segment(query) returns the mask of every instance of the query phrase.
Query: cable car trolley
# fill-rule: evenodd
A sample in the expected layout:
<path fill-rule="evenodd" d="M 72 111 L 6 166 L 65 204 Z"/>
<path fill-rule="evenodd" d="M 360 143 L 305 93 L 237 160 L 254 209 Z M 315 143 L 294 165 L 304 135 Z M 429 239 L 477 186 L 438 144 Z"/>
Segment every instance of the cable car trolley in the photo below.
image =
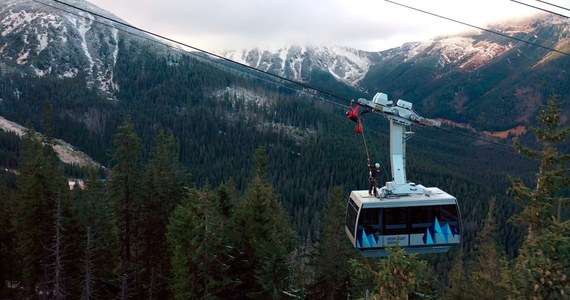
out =
<path fill-rule="evenodd" d="M 405 166 L 405 151 L 406 141 L 413 133 L 405 129 L 413 124 L 422 126 L 437 127 L 441 126 L 441 122 L 421 117 L 412 110 L 412 103 L 399 99 L 394 106 L 385 93 L 377 93 L 371 101 L 362 98 L 358 99 L 358 104 L 370 110 L 378 112 L 390 120 L 390 157 L 392 181 L 388 181 L 380 190 L 377 196 L 371 195 L 368 190 L 355 190 L 351 191 L 347 206 L 345 230 L 354 247 L 367 257 L 380 257 L 389 255 L 386 248 L 397 244 L 405 249 L 406 253 L 416 253 L 421 254 L 446 252 L 452 247 L 461 243 L 461 218 L 458 203 L 455 197 L 436 187 L 427 187 L 407 181 Z"/>

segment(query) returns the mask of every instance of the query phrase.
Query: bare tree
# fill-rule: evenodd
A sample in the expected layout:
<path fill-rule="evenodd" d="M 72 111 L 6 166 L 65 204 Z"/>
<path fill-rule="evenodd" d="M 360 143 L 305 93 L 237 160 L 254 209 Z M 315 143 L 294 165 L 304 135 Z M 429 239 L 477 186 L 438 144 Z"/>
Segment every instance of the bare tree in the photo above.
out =
<path fill-rule="evenodd" d="M 53 295 L 55 299 L 61 299 L 65 298 L 65 293 L 63 283 L 63 255 L 62 250 L 63 230 L 64 232 L 62 217 L 61 196 L 58 192 L 54 222 L 55 232 L 53 242 L 52 251 L 54 259 L 53 268 L 54 266 L 54 276 L 53 280 L 54 284 L 53 289 Z"/>
<path fill-rule="evenodd" d="M 94 283 L 93 270 L 93 263 L 94 257 L 93 250 L 93 234 L 90 226 L 86 226 L 86 235 L 84 263 L 84 275 L 83 290 L 82 294 L 81 299 L 85 300 L 89 300 L 95 298 L 95 295 L 93 287 Z"/>

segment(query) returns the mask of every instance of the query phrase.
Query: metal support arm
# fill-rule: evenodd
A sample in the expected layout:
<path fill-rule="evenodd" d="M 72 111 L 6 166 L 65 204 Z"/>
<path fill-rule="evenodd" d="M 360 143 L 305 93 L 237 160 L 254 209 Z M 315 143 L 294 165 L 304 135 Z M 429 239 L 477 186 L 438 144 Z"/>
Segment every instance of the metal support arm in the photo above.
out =
<path fill-rule="evenodd" d="M 358 99 L 358 103 L 380 113 L 389 119 L 390 123 L 390 156 L 392 181 L 387 181 L 384 187 L 381 188 L 382 197 L 389 195 L 416 194 L 425 194 L 427 192 L 423 186 L 407 181 L 405 164 L 406 160 L 406 140 L 412 136 L 413 132 L 407 132 L 406 127 L 414 124 L 423 126 L 440 127 L 442 123 L 429 119 L 420 116 L 412 110 L 412 103 L 399 99 L 395 106 L 392 101 L 388 101 L 387 95 L 383 93 L 377 93 L 371 101 L 362 98 Z"/>

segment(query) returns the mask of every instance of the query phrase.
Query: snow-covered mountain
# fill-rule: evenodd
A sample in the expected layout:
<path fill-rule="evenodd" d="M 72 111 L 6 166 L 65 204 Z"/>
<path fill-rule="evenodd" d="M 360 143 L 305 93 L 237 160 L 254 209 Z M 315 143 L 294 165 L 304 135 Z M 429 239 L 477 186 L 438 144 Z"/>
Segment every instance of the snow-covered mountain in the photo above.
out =
<path fill-rule="evenodd" d="M 529 45 L 514 39 L 520 40 L 552 48 L 561 48 L 567 43 L 570 36 L 570 20 L 550 15 L 545 15 L 517 21 L 491 25 L 489 31 L 474 31 L 470 33 L 460 35 L 439 37 L 428 41 L 405 44 L 401 47 L 382 52 L 386 55 L 383 61 L 399 57 L 401 62 L 414 61 L 421 61 L 429 58 L 434 63 L 434 67 L 444 69 L 449 66 L 464 71 L 473 71 L 497 59 L 517 46 L 524 46 Z M 490 31 L 514 37 L 513 39 L 495 34 Z M 542 50 L 538 46 L 536 50 Z"/>
<path fill-rule="evenodd" d="M 273 49 L 261 49 L 230 51 L 223 53 L 225 57 L 253 67 L 321 88 L 339 90 L 343 88 L 367 92 L 373 94 L 378 91 L 390 93 L 392 97 L 402 97 L 415 104 L 416 108 L 428 116 L 437 117 L 441 116 L 483 128 L 504 130 L 533 123 L 539 107 L 553 94 L 566 95 L 569 76 L 567 72 L 570 61 L 570 56 L 565 54 L 570 52 L 570 20 L 556 16 L 544 14 L 515 21 L 489 25 L 487 30 L 476 30 L 458 35 L 437 37 L 431 40 L 405 43 L 400 47 L 377 52 L 367 52 L 349 48 L 292 46 Z M 564 111 L 565 117 L 570 117 L 570 112 Z"/>
<path fill-rule="evenodd" d="M 122 46 L 135 39 L 142 43 L 148 43 L 149 37 L 137 32 L 138 38 L 126 33 L 129 29 L 99 17 L 53 1 L 11 0 L 1 0 L 0 5 L 0 71 L 4 73 L 8 72 L 29 74 L 41 77 L 49 75 L 62 78 L 84 77 L 89 88 L 103 92 L 108 98 L 112 98 L 119 88 L 114 69 L 119 58 L 119 52 L 128 48 Z M 100 166 L 94 160 L 64 141 L 56 139 L 53 148 L 63 162 L 80 166 Z M 120 18 L 83 0 L 66 0 L 65 2 L 71 5 L 105 17 L 123 22 Z M 0 130 L 12 131 L 19 135 L 23 135 L 24 127 L 0 116 Z M 74 116 L 87 124 L 94 119 L 89 113 Z M 23 91 L 17 89 L 12 92 L 18 95 Z M 73 114 L 68 110 L 68 117 Z M 55 102 L 59 99 L 48 99 Z M 0 96 L 0 104 L 4 100 Z"/>
<path fill-rule="evenodd" d="M 221 55 L 227 58 L 256 68 L 295 80 L 305 82 L 309 82 L 312 76 L 317 72 L 324 72 L 330 74 L 336 79 L 350 85 L 355 85 L 364 78 L 369 68 L 378 57 L 378 53 L 362 51 L 356 49 L 345 47 L 296 46 L 286 46 L 280 48 L 263 50 L 258 48 L 250 50 L 244 49 L 225 52 Z"/>
<path fill-rule="evenodd" d="M 304 46 L 287 46 L 271 49 L 246 49 L 224 52 L 223 57 L 335 93 L 355 94 L 364 92 L 370 94 L 380 91 L 389 93 L 391 97 L 403 97 L 431 117 L 445 116 L 456 121 L 487 127 L 500 117 L 505 127 L 531 123 L 531 118 L 550 93 L 566 94 L 565 86 L 556 82 L 568 82 L 568 55 L 563 54 L 570 52 L 570 20 L 550 15 L 543 15 L 524 20 L 492 25 L 488 29 L 516 38 L 509 38 L 486 31 L 479 31 L 453 36 L 439 37 L 428 41 L 410 42 L 396 48 L 375 52 L 363 51 L 346 47 Z M 103 91 L 113 98 L 121 88 L 116 73 L 122 57 L 132 57 L 137 53 L 125 52 L 143 48 L 139 42 L 151 45 L 147 40 L 124 32 L 122 28 L 99 17 L 51 2 L 46 5 L 30 0 L 0 0 L 0 67 L 10 70 L 23 71 L 41 76 L 49 74 L 64 77 L 85 76 L 90 87 Z M 68 3 L 114 19 L 118 18 L 82 0 L 73 0 Z M 151 49 L 149 53 L 170 52 L 162 46 Z M 499 99 L 515 99 L 497 106 Z M 544 48 L 558 49 L 562 54 Z M 203 63 L 211 63 L 211 58 L 207 58 Z M 543 80 L 555 76 L 557 80 Z"/>
<path fill-rule="evenodd" d="M 310 82 L 315 72 L 324 72 L 330 74 L 335 79 L 348 85 L 369 88 L 367 82 L 379 72 L 386 74 L 405 63 L 432 68 L 435 77 L 442 77 L 450 72 L 472 72 L 486 66 L 503 57 L 517 46 L 525 46 L 526 44 L 485 31 L 474 31 L 467 34 L 439 37 L 426 41 L 406 43 L 400 47 L 377 52 L 370 52 L 344 47 L 292 46 L 270 49 L 244 49 L 225 52 L 221 54 L 227 58 L 269 72 L 302 82 Z M 553 48 L 560 48 L 567 44 L 570 37 L 570 20 L 550 15 L 543 16 L 505 23 L 491 25 L 490 30 Z M 548 53 L 540 59 L 545 59 L 553 53 Z"/>
<path fill-rule="evenodd" d="M 30 73 L 42 76 L 48 74 L 56 75 L 60 77 L 73 77 L 84 74 L 92 87 L 99 89 L 110 94 L 118 88 L 114 76 L 113 69 L 117 61 L 119 50 L 119 41 L 125 35 L 116 25 L 104 19 L 64 5 L 48 1 L 44 4 L 30 0 L 2 0 L 0 4 L 0 60 L 10 67 L 20 70 L 27 69 Z M 121 20 L 115 16 L 83 0 L 66 0 L 67 3 L 109 18 Z"/>

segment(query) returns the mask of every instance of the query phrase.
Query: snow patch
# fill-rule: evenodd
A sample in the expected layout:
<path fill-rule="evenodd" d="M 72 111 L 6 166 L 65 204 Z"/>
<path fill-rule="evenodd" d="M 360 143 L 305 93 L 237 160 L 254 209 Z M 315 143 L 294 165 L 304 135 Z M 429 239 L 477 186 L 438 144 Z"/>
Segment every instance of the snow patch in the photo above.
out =
<path fill-rule="evenodd" d="M 74 164 L 80 166 L 95 166 L 99 167 L 100 165 L 83 152 L 77 150 L 69 144 L 59 139 L 55 139 L 55 145 L 52 147 L 57 154 L 61 161 L 68 164 Z M 26 128 L 14 122 L 8 120 L 1 116 L 0 117 L 0 129 L 8 132 L 12 132 L 19 136 L 24 136 L 27 130 Z"/>
<path fill-rule="evenodd" d="M 38 68 L 34 67 L 34 71 L 36 75 L 42 77 L 40 76 L 44 76 L 51 73 L 52 69 L 51 65 L 49 68 L 45 70 L 41 70 Z"/>
<path fill-rule="evenodd" d="M 67 43 L 68 39 L 67 40 L 68 32 L 67 27 L 63 26 L 65 27 L 62 27 L 62 33 L 63 34 L 59 35 L 61 43 L 63 44 Z"/>
<path fill-rule="evenodd" d="M 301 128 L 289 125 L 283 123 L 269 122 L 261 122 L 255 125 L 258 131 L 269 131 L 276 132 L 287 135 L 293 139 L 297 142 L 300 142 L 318 133 L 317 132 L 308 128 Z"/>
<path fill-rule="evenodd" d="M 115 44 L 112 55 L 112 67 L 109 68 L 106 78 L 101 78 L 101 89 L 107 92 L 110 92 L 114 90 L 118 90 L 118 85 L 114 81 L 114 76 L 113 67 L 116 65 L 118 57 L 119 47 L 118 33 L 118 29 L 114 28 L 111 31 L 113 40 Z"/>
<path fill-rule="evenodd" d="M 93 166 L 98 166 L 100 165 L 84 153 L 75 149 L 74 147 L 67 143 L 61 140 L 56 140 L 56 144 L 52 147 L 57 154 L 61 161 L 68 164 L 76 165 L 84 167 Z"/>
<path fill-rule="evenodd" d="M 17 13 L 12 13 L 1 22 L 4 28 L 5 28 L 1 35 L 4 36 L 11 33 L 16 30 L 20 30 L 20 31 L 24 28 L 26 24 L 28 24 L 39 15 L 34 13 L 29 13 L 24 10 Z"/>
<path fill-rule="evenodd" d="M 314 69 L 322 70 L 329 73 L 339 80 L 354 86 L 363 79 L 369 69 L 371 62 L 366 53 L 353 49 L 345 47 L 318 47 L 314 46 L 308 47 L 302 46 L 284 46 L 268 50 L 244 50 L 228 51 L 221 54 L 223 56 L 231 60 L 253 67 L 276 74 L 285 75 L 290 79 L 300 81 Z M 311 60 L 310 68 L 303 68 L 304 62 L 309 59 Z"/>
<path fill-rule="evenodd" d="M 501 45 L 493 43 L 486 41 L 481 41 L 474 45 L 474 48 L 470 54 L 471 56 L 465 63 L 461 64 L 459 68 L 465 70 L 471 71 L 483 66 L 492 60 L 496 57 L 508 51 L 512 48 L 512 44 L 505 45 Z"/>
<path fill-rule="evenodd" d="M 472 71 L 484 65 L 499 55 L 511 49 L 512 45 L 502 45 L 486 41 L 475 42 L 474 38 L 456 36 L 441 39 L 434 42 L 435 46 L 427 53 L 433 56 L 439 55 L 437 65 L 442 68 L 449 64 L 459 64 L 460 69 Z"/>
<path fill-rule="evenodd" d="M 281 70 L 285 70 L 285 67 L 287 59 L 289 52 L 290 51 L 286 48 L 284 48 L 279 51 L 279 57 L 281 60 Z"/>
<path fill-rule="evenodd" d="M 303 71 L 303 67 L 302 69 L 303 64 L 303 60 L 302 55 L 291 58 L 290 59 L 289 67 L 292 71 L 293 69 L 293 78 L 296 80 L 301 80 L 301 75 Z"/>
<path fill-rule="evenodd" d="M 413 58 L 424 51 L 425 50 L 431 45 L 432 45 L 433 41 L 425 41 L 427 42 L 415 43 L 411 46 L 411 48 L 405 53 L 406 59 L 405 57 L 404 61 L 407 61 Z"/>
<path fill-rule="evenodd" d="M 259 95 L 253 91 L 240 87 L 227 87 L 224 89 L 219 90 L 213 93 L 216 98 L 222 98 L 227 95 L 229 95 L 236 98 L 236 100 L 242 100 L 246 104 L 254 104 L 259 106 L 268 105 L 272 105 L 273 101 L 268 98 Z"/>
<path fill-rule="evenodd" d="M 19 136 L 23 136 L 25 132 L 25 127 L 22 126 L 14 122 L 8 120 L 1 116 L 0 117 L 0 129 L 1 129 L 7 132 L 12 132 Z"/>
<path fill-rule="evenodd" d="M 267 96 L 261 96 L 250 90 L 240 87 L 226 87 L 225 89 L 221 89 L 213 93 L 213 96 L 220 99 L 223 99 L 227 96 L 231 96 L 230 100 L 235 101 L 232 104 L 233 111 L 227 114 L 228 120 L 236 120 L 238 116 L 242 116 L 247 120 L 254 123 L 256 129 L 261 132 L 265 132 L 269 131 L 282 133 L 290 137 L 295 141 L 300 142 L 305 139 L 316 134 L 316 131 L 308 128 L 303 128 L 272 121 L 263 120 L 263 117 L 259 117 L 250 107 L 254 104 L 260 107 L 267 107 L 273 105 L 273 100 Z M 242 106 L 243 110 L 238 110 L 237 107 L 238 102 L 243 102 L 244 106 Z"/>
<path fill-rule="evenodd" d="M 67 71 L 63 73 L 62 77 L 68 78 L 72 78 L 76 76 L 79 72 L 80 71 L 76 68 L 72 68 Z"/>
<path fill-rule="evenodd" d="M 248 65 L 248 63 L 246 59 L 249 53 L 250 52 L 244 49 L 242 50 L 234 51 L 226 53 L 227 57 L 226 55 L 225 57 L 233 61 L 235 61 L 242 64 Z"/>
<path fill-rule="evenodd" d="M 72 16 L 67 16 L 68 20 L 76 27 L 79 33 L 81 40 L 81 46 L 86 57 L 89 62 L 90 68 L 90 72 L 94 66 L 94 62 L 87 45 L 86 33 L 90 30 L 93 22 L 93 17 L 89 14 L 82 14 L 83 18 L 76 18 Z"/>
<path fill-rule="evenodd" d="M 37 54 L 38 54 L 47 48 L 48 44 L 49 38 L 47 33 L 40 33 L 39 35 L 38 33 L 37 39 L 39 42 L 39 44 L 37 48 Z"/>
<path fill-rule="evenodd" d="M 16 59 L 17 64 L 22 65 L 27 63 L 28 62 L 28 58 L 30 50 L 25 51 L 24 53 L 23 49 L 19 54 L 17 60 Z"/>

